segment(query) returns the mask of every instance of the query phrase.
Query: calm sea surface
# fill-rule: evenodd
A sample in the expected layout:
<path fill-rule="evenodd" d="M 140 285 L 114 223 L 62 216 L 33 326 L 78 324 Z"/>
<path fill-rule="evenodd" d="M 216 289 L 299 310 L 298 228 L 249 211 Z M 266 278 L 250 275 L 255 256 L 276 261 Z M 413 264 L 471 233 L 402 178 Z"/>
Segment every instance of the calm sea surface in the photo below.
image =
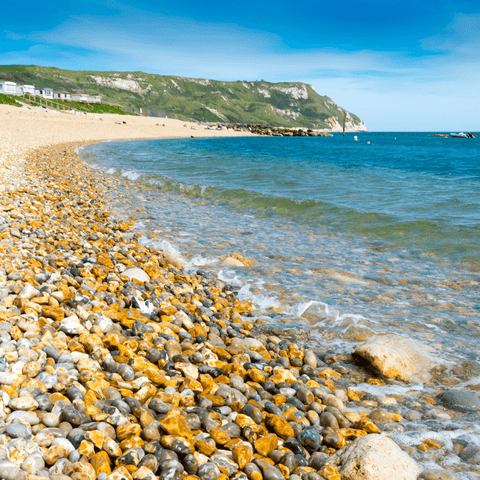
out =
<path fill-rule="evenodd" d="M 256 303 L 260 315 L 284 326 L 308 325 L 322 342 L 326 335 L 334 351 L 349 353 L 356 344 L 354 337 L 359 334 L 396 333 L 418 340 L 432 349 L 432 357 L 456 383 L 455 388 L 468 390 L 480 384 L 480 139 L 452 139 L 416 133 L 363 134 L 331 137 L 185 139 L 106 142 L 81 149 L 84 160 L 93 166 L 136 183 L 126 204 L 118 203 L 115 208 L 137 216 L 137 229 L 146 235 L 145 242 L 181 255 L 190 268 L 211 268 L 220 278 L 240 288 L 239 295 Z M 249 268 L 227 267 L 221 259 L 235 252 L 256 262 Z M 473 421 L 461 426 L 480 447 L 480 427 Z M 435 387 L 421 384 L 418 389 L 435 394 Z M 396 438 L 404 442 L 413 441 L 407 432 Z M 456 429 L 441 434 L 451 442 Z M 470 375 L 465 376 L 465 365 L 469 365 Z"/>

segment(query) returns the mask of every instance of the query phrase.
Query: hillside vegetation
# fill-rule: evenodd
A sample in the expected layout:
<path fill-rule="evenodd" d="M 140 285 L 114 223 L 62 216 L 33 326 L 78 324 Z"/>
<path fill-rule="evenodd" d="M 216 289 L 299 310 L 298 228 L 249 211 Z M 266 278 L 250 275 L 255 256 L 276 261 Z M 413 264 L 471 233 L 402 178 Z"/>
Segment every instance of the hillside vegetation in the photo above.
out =
<path fill-rule="evenodd" d="M 4 94 L 0 94 L 0 104 L 4 104 L 14 106 L 20 107 L 21 105 L 22 104 L 18 103 L 17 98 L 18 97 Z"/>
<path fill-rule="evenodd" d="M 56 91 L 65 91 L 73 93 L 99 94 L 103 96 L 103 101 L 120 106 L 137 113 L 141 107 L 149 116 L 166 116 L 183 120 L 194 120 L 212 122 L 251 123 L 262 123 L 274 126 L 297 127 L 317 129 L 340 130 L 343 123 L 343 109 L 327 96 L 319 96 L 311 86 L 303 83 L 272 83 L 263 81 L 251 82 L 243 81 L 229 82 L 158 75 L 141 72 L 108 72 L 63 70 L 51 67 L 27 66 L 0 66 L 0 79 L 39 86 L 52 87 Z M 365 130 L 365 124 L 356 116 L 347 112 L 347 130 Z"/>

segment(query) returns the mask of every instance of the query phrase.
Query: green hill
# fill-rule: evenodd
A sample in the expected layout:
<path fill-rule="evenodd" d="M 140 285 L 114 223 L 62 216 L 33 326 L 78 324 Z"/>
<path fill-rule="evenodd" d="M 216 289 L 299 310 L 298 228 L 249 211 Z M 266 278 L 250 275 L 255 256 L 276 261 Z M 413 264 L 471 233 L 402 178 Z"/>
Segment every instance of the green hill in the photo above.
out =
<path fill-rule="evenodd" d="M 264 81 L 250 82 L 244 81 L 228 82 L 151 74 L 140 72 L 108 72 L 63 70 L 51 67 L 29 66 L 0 66 L 0 80 L 12 80 L 18 84 L 30 84 L 52 88 L 56 91 L 65 91 L 73 93 L 102 94 L 104 102 L 118 105 L 138 114 L 140 107 L 150 116 L 166 116 L 183 120 L 195 120 L 213 122 L 246 123 L 262 123 L 274 126 L 297 127 L 317 129 L 340 130 L 343 123 L 343 109 L 328 97 L 318 95 L 312 86 L 300 82 L 290 83 L 272 83 Z M 356 116 L 347 112 L 347 130 L 352 131 L 366 130 L 365 124 Z"/>

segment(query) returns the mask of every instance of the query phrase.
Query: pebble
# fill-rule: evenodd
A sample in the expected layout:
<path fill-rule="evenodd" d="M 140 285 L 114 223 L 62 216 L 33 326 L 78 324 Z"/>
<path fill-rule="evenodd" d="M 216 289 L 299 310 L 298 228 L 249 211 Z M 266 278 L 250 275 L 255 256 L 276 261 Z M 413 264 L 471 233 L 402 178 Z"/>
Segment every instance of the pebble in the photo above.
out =
<path fill-rule="evenodd" d="M 464 461 L 471 464 L 480 465 L 480 447 L 476 446 L 468 446 L 464 448 L 463 448 L 459 455 Z"/>
<path fill-rule="evenodd" d="M 221 473 L 219 469 L 215 463 L 211 462 L 207 462 L 200 466 L 198 470 L 198 476 L 203 480 L 216 480 L 220 477 Z"/>
<path fill-rule="evenodd" d="M 474 411 L 480 411 L 480 398 L 475 394 L 471 392 L 455 391 L 447 391 L 449 392 L 444 392 L 438 395 L 438 399 L 440 400 L 442 404 L 451 409 L 456 410 L 463 412 Z"/>
<path fill-rule="evenodd" d="M 333 467 L 325 467 L 328 458 L 347 447 L 358 437 L 377 433 L 384 423 L 399 425 L 393 410 L 402 403 L 370 407 L 349 390 L 348 371 L 332 353 L 302 347 L 301 342 L 285 339 L 283 333 L 264 334 L 255 329 L 264 323 L 256 317 L 251 304 L 236 298 L 231 288 L 203 271 L 187 271 L 165 253 L 143 245 L 132 231 L 132 223 L 112 216 L 105 202 L 105 191 L 115 189 L 115 181 L 87 168 L 73 152 L 72 146 L 59 146 L 30 153 L 21 175 L 29 188 L 18 193 L 8 189 L 0 199 L 0 225 L 8 225 L 0 234 L 0 420 L 4 438 L 0 443 L 0 479 L 4 468 L 11 478 L 25 478 L 27 474 L 59 480 L 70 478 L 82 480 L 180 480 L 190 475 L 203 480 L 284 480 L 339 479 L 339 472 Z M 472 447 L 465 447 L 459 454 L 467 462 L 477 459 Z M 398 410 L 406 420 L 414 421 L 417 412 Z M 358 373 L 358 384 L 367 380 L 367 373 Z"/>
<path fill-rule="evenodd" d="M 26 480 L 26 473 L 13 463 L 8 460 L 4 459 L 0 461 L 0 479 L 5 480 Z"/>
<path fill-rule="evenodd" d="M 12 423 L 6 426 L 5 433 L 12 438 L 30 438 L 32 435 L 32 430 L 30 426 L 22 423 Z"/>
<path fill-rule="evenodd" d="M 20 397 L 12 399 L 9 403 L 9 407 L 12 409 L 17 410 L 34 410 L 39 407 L 38 403 L 34 398 L 26 396 L 22 396 L 24 397 Z"/>

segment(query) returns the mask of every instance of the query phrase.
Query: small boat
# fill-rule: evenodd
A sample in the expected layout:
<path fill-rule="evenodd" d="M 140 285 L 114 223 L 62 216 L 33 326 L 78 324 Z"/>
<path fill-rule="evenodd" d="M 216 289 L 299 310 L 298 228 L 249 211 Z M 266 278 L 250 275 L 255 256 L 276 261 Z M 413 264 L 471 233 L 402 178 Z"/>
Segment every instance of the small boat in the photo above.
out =
<path fill-rule="evenodd" d="M 455 138 L 474 138 L 474 136 L 470 133 L 464 134 L 466 133 L 461 132 L 459 133 L 452 133 L 451 132 L 450 137 Z"/>

